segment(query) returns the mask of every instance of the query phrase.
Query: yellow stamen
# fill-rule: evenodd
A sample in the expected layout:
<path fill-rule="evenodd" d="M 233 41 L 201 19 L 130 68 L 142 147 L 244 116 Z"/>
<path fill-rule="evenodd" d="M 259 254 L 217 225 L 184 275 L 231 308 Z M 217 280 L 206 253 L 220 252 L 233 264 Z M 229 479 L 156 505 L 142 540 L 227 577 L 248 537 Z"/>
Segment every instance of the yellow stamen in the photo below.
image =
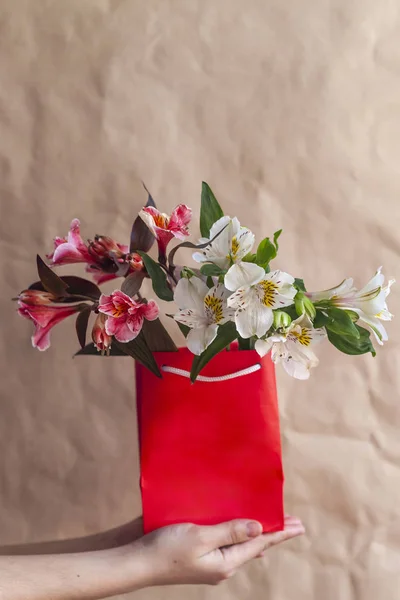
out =
<path fill-rule="evenodd" d="M 222 299 L 211 295 L 207 295 L 204 300 L 205 307 L 207 316 L 212 319 L 215 323 L 219 323 L 223 318 L 223 314 Z"/>
<path fill-rule="evenodd" d="M 164 229 L 167 227 L 168 223 L 168 217 L 165 215 L 161 213 L 157 214 L 158 215 L 153 216 L 154 222 L 157 227 Z"/>
<path fill-rule="evenodd" d="M 274 305 L 274 301 L 275 297 L 278 287 L 276 284 L 269 280 L 264 280 L 257 285 L 261 288 L 263 296 L 260 299 L 262 304 L 263 304 L 267 307 L 272 308 Z"/>
<path fill-rule="evenodd" d="M 232 239 L 231 246 L 231 254 L 232 258 L 236 258 L 239 248 L 239 243 L 235 235 Z"/>
<path fill-rule="evenodd" d="M 299 331 L 293 330 L 290 333 L 291 336 L 294 336 L 299 343 L 305 346 L 310 346 L 311 342 L 310 330 L 306 328 L 302 328 L 300 333 Z"/>

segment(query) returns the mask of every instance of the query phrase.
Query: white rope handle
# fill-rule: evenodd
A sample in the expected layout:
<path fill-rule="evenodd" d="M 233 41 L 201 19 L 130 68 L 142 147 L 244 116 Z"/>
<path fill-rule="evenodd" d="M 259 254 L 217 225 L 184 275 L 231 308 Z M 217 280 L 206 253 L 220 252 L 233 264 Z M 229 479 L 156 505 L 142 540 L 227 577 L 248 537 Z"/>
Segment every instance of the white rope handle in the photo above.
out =
<path fill-rule="evenodd" d="M 229 374 L 221 376 L 214 377 L 210 377 L 199 375 L 196 380 L 202 382 L 219 382 L 228 380 L 243 376 L 248 375 L 261 369 L 261 365 L 262 364 L 258 363 L 245 369 Z M 165 365 L 164 364 L 161 368 L 162 371 L 188 378 L 190 378 L 190 372 L 185 370 Z"/>

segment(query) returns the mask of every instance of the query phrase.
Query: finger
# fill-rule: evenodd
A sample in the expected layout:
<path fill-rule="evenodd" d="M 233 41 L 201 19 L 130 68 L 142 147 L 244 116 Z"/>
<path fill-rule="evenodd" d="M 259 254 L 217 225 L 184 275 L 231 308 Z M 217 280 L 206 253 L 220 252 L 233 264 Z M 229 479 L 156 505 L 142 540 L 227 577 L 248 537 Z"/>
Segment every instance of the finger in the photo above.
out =
<path fill-rule="evenodd" d="M 304 527 L 300 521 L 293 523 L 286 523 L 285 521 L 285 526 L 283 530 L 277 532 L 265 534 L 264 533 L 262 537 L 264 541 L 265 545 L 265 549 L 304 534 L 305 532 Z"/>
<path fill-rule="evenodd" d="M 286 525 L 295 524 L 301 524 L 301 520 L 297 517 L 288 515 L 285 515 L 284 521 L 285 527 Z"/>
<path fill-rule="evenodd" d="M 291 539 L 303 534 L 305 530 L 302 524 L 296 524 L 294 525 L 287 525 L 284 530 L 270 534 L 265 534 L 247 542 L 222 549 L 225 559 L 232 568 L 235 569 L 263 553 L 267 549 L 275 545 Z"/>
<path fill-rule="evenodd" d="M 256 537 L 261 537 L 262 531 L 262 525 L 256 521 L 242 519 L 238 519 L 212 526 L 201 527 L 199 533 L 204 541 L 203 545 L 206 552 L 214 550 L 221 547 L 244 543 Z"/>

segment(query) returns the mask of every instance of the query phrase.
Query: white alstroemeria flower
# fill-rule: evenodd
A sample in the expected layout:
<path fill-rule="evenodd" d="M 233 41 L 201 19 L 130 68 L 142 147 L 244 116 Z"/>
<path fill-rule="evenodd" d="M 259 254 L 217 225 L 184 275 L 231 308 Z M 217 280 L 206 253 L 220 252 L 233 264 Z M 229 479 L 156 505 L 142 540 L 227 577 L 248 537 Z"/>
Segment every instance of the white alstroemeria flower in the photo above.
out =
<path fill-rule="evenodd" d="M 205 243 L 217 236 L 214 242 L 202 250 L 193 254 L 193 259 L 200 263 L 207 262 L 211 262 L 217 265 L 223 270 L 229 268 L 232 264 L 240 261 L 247 254 L 252 250 L 254 244 L 255 238 L 254 234 L 247 228 L 240 226 L 240 223 L 236 217 L 223 216 L 219 220 L 215 222 L 210 231 L 210 238 L 201 238 L 199 243 Z"/>
<path fill-rule="evenodd" d="M 255 348 L 260 356 L 264 356 L 271 350 L 271 360 L 276 364 L 281 363 L 288 374 L 297 379 L 308 379 L 310 374 L 310 369 L 317 366 L 319 362 L 317 357 L 311 348 L 312 345 L 326 337 L 326 333 L 324 329 L 314 329 L 308 326 L 310 322 L 302 317 L 292 322 L 288 328 L 282 333 L 276 333 L 265 339 L 260 339 L 256 341 Z"/>
<path fill-rule="evenodd" d="M 231 267 L 225 277 L 225 287 L 234 292 L 228 299 L 228 306 L 235 309 L 235 321 L 237 330 L 242 338 L 249 338 L 253 336 L 263 337 L 270 328 L 273 322 L 273 310 L 293 304 L 293 299 L 297 292 L 293 285 L 294 279 L 290 274 L 277 270 L 267 273 L 263 268 L 251 263 L 241 263 Z"/>
<path fill-rule="evenodd" d="M 219 326 L 225 323 L 233 317 L 233 311 L 227 307 L 227 299 L 230 293 L 223 284 L 219 284 L 209 289 L 203 281 L 196 277 L 193 277 L 189 279 L 183 278 L 179 280 L 174 293 L 174 299 L 180 310 L 174 316 L 175 320 L 191 328 L 191 330 L 186 338 L 187 346 L 194 354 L 199 355 L 207 348 L 216 337 Z"/>
<path fill-rule="evenodd" d="M 351 310 L 359 315 L 359 320 L 367 325 L 371 330 L 380 344 L 388 340 L 387 332 L 380 320 L 387 321 L 391 320 L 393 316 L 389 311 L 387 306 L 386 299 L 395 280 L 390 280 L 384 287 L 384 275 L 381 273 L 382 267 L 380 267 L 372 278 L 361 290 L 357 290 L 353 285 L 353 279 L 345 279 L 339 286 L 323 292 L 309 293 L 305 294 L 314 302 L 325 300 L 329 300 L 331 305 L 344 309 Z"/>

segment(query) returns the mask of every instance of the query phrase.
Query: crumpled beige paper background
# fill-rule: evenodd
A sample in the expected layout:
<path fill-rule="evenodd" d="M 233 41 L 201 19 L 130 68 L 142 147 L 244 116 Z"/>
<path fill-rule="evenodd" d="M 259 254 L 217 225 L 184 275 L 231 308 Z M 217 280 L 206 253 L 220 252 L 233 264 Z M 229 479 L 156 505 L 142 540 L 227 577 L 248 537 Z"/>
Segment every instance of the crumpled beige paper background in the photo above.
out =
<path fill-rule="evenodd" d="M 65 235 L 72 217 L 81 217 L 84 238 L 103 232 L 122 242 L 128 239 L 130 222 L 146 199 L 141 183 L 143 179 L 165 211 L 184 201 L 198 211 L 201 179 L 209 182 L 228 214 L 236 215 L 261 238 L 283 226 L 278 266 L 297 276 L 303 276 L 309 289 L 322 289 L 339 283 L 343 277 L 353 275 L 361 287 L 382 263 L 387 274 L 398 277 L 400 242 L 400 7 L 394 0 L 352 0 L 290 1 L 132 0 L 0 0 L 1 336 L 0 469 L 0 543 L 17 543 L 84 535 L 122 524 L 140 513 L 133 366 L 129 359 L 70 359 L 77 346 L 72 321 L 61 324 L 52 335 L 53 345 L 45 355 L 30 348 L 30 325 L 17 316 L 9 299 L 35 279 L 34 255 L 49 252 L 53 235 Z M 368 600 L 398 600 L 400 581 L 400 476 L 399 328 L 396 320 L 388 326 L 392 338 L 377 357 L 345 357 L 327 343 L 319 348 L 321 363 L 308 382 L 293 381 L 278 370 L 288 512 L 302 517 L 308 536 L 273 550 L 219 587 L 151 589 L 131 595 L 137 599 Z M 400 315 L 399 295 L 396 287 L 389 300 L 392 311 Z"/>

